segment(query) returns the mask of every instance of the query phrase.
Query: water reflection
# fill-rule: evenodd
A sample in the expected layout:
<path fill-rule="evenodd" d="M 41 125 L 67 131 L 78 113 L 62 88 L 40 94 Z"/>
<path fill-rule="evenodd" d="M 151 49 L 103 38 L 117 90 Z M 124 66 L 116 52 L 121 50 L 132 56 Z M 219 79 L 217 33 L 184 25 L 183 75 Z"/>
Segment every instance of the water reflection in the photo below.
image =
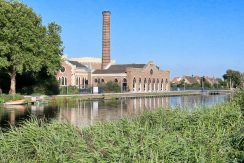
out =
<path fill-rule="evenodd" d="M 196 107 L 203 106 L 209 106 L 223 102 L 229 99 L 229 95 L 217 95 L 213 96 L 185 96 L 163 97 L 139 98 L 116 100 L 108 100 L 88 101 L 84 101 L 78 100 L 73 103 L 64 103 L 52 106 L 53 105 L 43 106 L 9 106 L 4 108 L 0 108 L 0 117 L 1 127 L 4 128 L 8 127 L 10 125 L 18 125 L 24 120 L 28 119 L 32 116 L 49 120 L 55 119 L 61 121 L 66 121 L 71 123 L 77 126 L 86 126 L 94 123 L 100 121 L 107 121 L 120 119 L 125 116 L 131 116 L 139 114 L 147 110 L 151 111 L 157 108 L 168 108 L 170 105 L 172 110 L 173 109 L 178 106 L 184 107 L 192 110 Z"/>

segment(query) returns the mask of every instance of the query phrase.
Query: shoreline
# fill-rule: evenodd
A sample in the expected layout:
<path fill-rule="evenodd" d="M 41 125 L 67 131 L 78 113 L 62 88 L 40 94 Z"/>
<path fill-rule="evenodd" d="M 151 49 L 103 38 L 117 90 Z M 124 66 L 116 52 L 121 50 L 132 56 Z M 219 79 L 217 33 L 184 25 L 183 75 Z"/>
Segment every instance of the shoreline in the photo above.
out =
<path fill-rule="evenodd" d="M 119 99 L 132 98 L 151 97 L 160 97 L 179 96 L 198 95 L 212 95 L 227 94 L 235 92 L 231 90 L 213 90 L 201 91 L 199 90 L 195 91 L 189 90 L 191 91 L 178 91 L 160 92 L 144 92 L 126 93 L 111 93 L 93 94 L 82 94 L 64 95 L 48 96 L 48 99 L 53 99 L 53 98 L 57 99 L 62 98 L 77 98 L 83 100 L 103 99 Z"/>

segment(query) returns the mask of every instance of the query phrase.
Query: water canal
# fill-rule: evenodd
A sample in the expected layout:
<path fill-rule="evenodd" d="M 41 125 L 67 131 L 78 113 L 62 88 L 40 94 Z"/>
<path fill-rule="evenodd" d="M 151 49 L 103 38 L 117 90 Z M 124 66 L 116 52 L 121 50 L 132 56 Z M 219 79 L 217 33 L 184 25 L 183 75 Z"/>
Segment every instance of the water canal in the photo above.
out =
<path fill-rule="evenodd" d="M 215 105 L 229 100 L 231 95 L 210 95 L 206 96 L 202 95 L 194 96 L 182 96 L 160 97 L 141 98 L 137 98 L 118 100 L 103 100 L 85 101 L 77 100 L 70 102 L 62 102 L 58 104 L 51 104 L 44 106 L 15 106 L 4 108 L 0 106 L 0 128 L 5 129 L 12 125 L 18 125 L 22 122 L 33 117 L 44 118 L 48 121 L 55 120 L 68 122 L 80 127 L 85 126 L 101 121 L 101 122 L 121 119 L 123 117 L 128 116 L 130 117 L 141 113 L 147 110 L 152 111 L 158 108 L 168 108 L 173 109 L 178 106 L 189 109 L 191 111 L 198 107 L 203 106 L 203 107 Z"/>

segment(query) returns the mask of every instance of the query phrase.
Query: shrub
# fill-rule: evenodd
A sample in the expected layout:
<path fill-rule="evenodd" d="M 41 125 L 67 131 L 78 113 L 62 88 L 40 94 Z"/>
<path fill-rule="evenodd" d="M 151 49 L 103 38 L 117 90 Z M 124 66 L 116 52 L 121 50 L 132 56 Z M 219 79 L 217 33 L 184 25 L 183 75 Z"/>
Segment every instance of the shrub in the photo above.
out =
<path fill-rule="evenodd" d="M 19 100 L 24 98 L 24 97 L 18 94 L 14 95 L 2 94 L 0 94 L 0 103 L 2 103 L 10 101 Z"/>
<path fill-rule="evenodd" d="M 100 87 L 104 93 L 117 93 L 121 92 L 121 88 L 119 84 L 116 82 L 108 81 L 110 82 L 104 83 L 99 85 L 99 89 Z"/>
<path fill-rule="evenodd" d="M 65 94 L 70 94 L 68 95 L 73 94 L 79 94 L 79 88 L 78 88 L 75 86 L 63 86 L 65 87 L 60 87 L 60 94 L 67 95 Z"/>

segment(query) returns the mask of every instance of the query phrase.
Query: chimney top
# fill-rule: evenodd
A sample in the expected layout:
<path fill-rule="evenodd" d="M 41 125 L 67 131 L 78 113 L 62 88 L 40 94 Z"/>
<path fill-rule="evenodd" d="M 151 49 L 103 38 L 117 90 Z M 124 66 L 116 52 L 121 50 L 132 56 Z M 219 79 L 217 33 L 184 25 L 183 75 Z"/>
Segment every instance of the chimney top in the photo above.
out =
<path fill-rule="evenodd" d="M 109 11 L 103 11 L 102 14 L 109 14 L 110 16 L 111 12 Z"/>

